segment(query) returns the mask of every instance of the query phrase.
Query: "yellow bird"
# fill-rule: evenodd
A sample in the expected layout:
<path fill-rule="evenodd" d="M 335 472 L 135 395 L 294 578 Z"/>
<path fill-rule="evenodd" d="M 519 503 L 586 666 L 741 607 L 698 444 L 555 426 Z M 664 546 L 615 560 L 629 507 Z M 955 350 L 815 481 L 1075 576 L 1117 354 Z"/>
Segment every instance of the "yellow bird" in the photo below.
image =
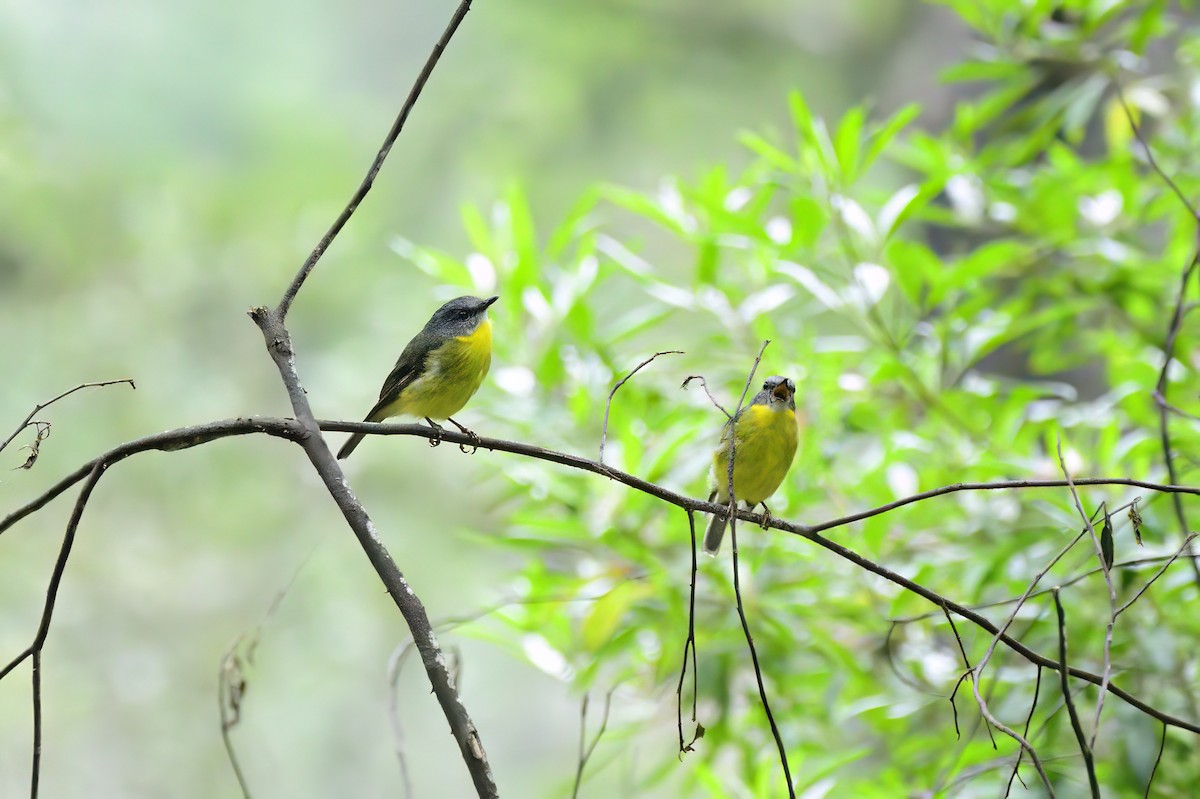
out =
<path fill-rule="evenodd" d="M 401 415 L 424 418 L 427 423 L 439 431 L 444 429 L 433 420 L 448 420 L 468 436 L 478 437 L 452 418 L 477 391 L 490 368 L 492 345 L 491 324 L 486 311 L 499 297 L 495 296 L 485 299 L 464 295 L 449 301 L 437 310 L 418 334 L 407 344 L 380 391 L 379 399 L 364 421 L 375 422 Z M 340 460 L 348 457 L 363 439 L 365 434 L 355 432 L 336 455 Z"/>
<path fill-rule="evenodd" d="M 725 425 L 719 445 L 714 452 L 709 484 L 710 490 L 709 500 L 729 505 L 728 477 L 731 437 L 735 443 L 733 477 L 734 496 L 752 509 L 761 503 L 769 516 L 765 502 L 779 487 L 791 466 L 798 444 L 798 423 L 795 411 L 795 385 L 792 380 L 781 376 L 773 376 L 766 379 L 761 390 L 747 406 Z M 727 522 L 727 515 L 712 516 L 703 541 L 705 553 L 715 555 L 719 549 Z"/>

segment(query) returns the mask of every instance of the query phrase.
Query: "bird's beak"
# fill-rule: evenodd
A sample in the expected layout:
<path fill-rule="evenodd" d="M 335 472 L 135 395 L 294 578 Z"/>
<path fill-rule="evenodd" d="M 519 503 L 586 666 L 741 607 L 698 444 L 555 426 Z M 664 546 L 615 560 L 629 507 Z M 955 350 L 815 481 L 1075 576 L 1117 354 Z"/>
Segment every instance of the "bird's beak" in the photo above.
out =
<path fill-rule="evenodd" d="M 781 382 L 772 390 L 773 397 L 779 401 L 786 402 L 791 398 L 792 394 L 786 382 Z"/>
<path fill-rule="evenodd" d="M 499 295 L 495 295 L 483 301 L 481 310 L 485 310 L 493 304 L 499 299 Z"/>

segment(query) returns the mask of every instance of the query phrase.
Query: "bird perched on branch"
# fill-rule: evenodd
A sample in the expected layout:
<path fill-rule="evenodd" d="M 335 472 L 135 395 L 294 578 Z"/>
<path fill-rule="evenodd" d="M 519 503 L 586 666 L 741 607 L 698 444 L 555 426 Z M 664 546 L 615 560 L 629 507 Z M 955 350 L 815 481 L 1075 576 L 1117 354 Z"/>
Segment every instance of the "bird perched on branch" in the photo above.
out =
<path fill-rule="evenodd" d="M 765 502 L 777 489 L 788 472 L 798 446 L 798 424 L 795 411 L 795 385 L 792 380 L 781 376 L 773 376 L 766 379 L 761 390 L 750 403 L 725 425 L 720 442 L 714 453 L 710 481 L 710 500 L 729 505 L 729 482 L 728 469 L 732 442 L 733 446 L 733 489 L 735 499 L 746 503 L 750 509 L 762 503 L 768 519 L 770 514 Z M 719 549 L 728 519 L 727 513 L 712 516 L 702 544 L 706 553 L 714 556 Z"/>
<path fill-rule="evenodd" d="M 370 423 L 401 415 L 422 418 L 439 432 L 444 429 L 433 420 L 446 420 L 477 441 L 478 436 L 450 417 L 464 407 L 480 386 L 490 367 L 492 348 L 491 324 L 486 310 L 499 298 L 495 296 L 485 299 L 464 295 L 449 301 L 437 310 L 418 334 L 408 343 L 382 387 L 378 401 L 364 419 Z M 364 433 L 354 433 L 337 454 L 338 459 L 347 458 L 364 438 Z M 431 444 L 436 445 L 439 439 L 432 439 Z"/>

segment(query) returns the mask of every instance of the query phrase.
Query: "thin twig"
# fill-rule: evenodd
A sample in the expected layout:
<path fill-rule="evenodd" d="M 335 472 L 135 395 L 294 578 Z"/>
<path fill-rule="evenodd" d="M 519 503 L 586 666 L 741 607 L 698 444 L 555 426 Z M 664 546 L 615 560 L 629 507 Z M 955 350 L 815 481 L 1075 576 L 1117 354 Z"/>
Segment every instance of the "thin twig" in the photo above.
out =
<path fill-rule="evenodd" d="M 34 417 L 43 410 L 69 395 L 84 389 L 110 386 L 120 384 L 127 384 L 132 388 L 137 389 L 133 379 L 117 379 L 113 380 L 83 383 L 65 391 L 46 401 L 35 406 L 16 428 L 12 434 L 0 444 L 0 451 L 4 450 L 22 431 L 32 424 L 36 424 Z M 24 469 L 32 466 L 37 456 L 37 443 L 32 446 L 32 453 L 23 466 Z M 37 442 L 43 441 L 46 436 L 39 431 Z"/>
<path fill-rule="evenodd" d="M 40 774 L 41 744 L 43 738 L 41 703 L 41 654 L 48 635 L 59 588 L 83 512 L 97 483 L 106 469 L 102 464 L 97 464 L 92 469 L 78 496 L 66 529 L 47 589 L 38 628 L 30 645 L 0 670 L 1 680 L 27 658 L 32 658 L 32 675 L 31 686 L 33 713 L 33 742 L 31 776 L 31 799 L 37 799 Z"/>
<path fill-rule="evenodd" d="M 1041 760 L 1033 747 L 1023 735 L 1008 727 L 994 717 L 979 691 L 979 679 L 973 679 L 971 683 L 976 700 L 982 714 L 994 727 L 1015 740 L 1029 756 L 1043 782 L 1047 793 L 1050 799 L 1055 799 L 1056 795 Z"/>
<path fill-rule="evenodd" d="M 1090 747 L 1094 748 L 1099 729 L 1106 696 L 1107 683 L 1111 680 L 1112 662 L 1111 653 L 1114 627 L 1118 613 L 1116 591 L 1111 574 L 1108 557 L 1105 553 L 1101 539 L 1097 535 L 1091 520 L 1083 507 L 1077 491 L 1068 471 L 1063 457 L 1060 436 L 1057 442 L 1057 452 L 1060 466 L 1076 509 L 1083 520 L 1093 543 L 1096 555 L 1102 568 L 1109 601 L 1109 620 L 1106 624 L 1103 651 L 1103 663 L 1102 680 L 1096 706 Z M 1106 509 L 1105 530 L 1111 535 Z"/>
<path fill-rule="evenodd" d="M 261 618 L 250 631 L 239 634 L 230 644 L 220 659 L 218 669 L 218 698 L 221 736 L 227 756 L 244 799 L 252 799 L 248 783 L 235 752 L 230 733 L 240 722 L 247 688 L 246 665 L 251 665 L 267 621 L 275 614 L 311 555 L 311 551 L 300 563 L 287 582 L 275 595 Z"/>
<path fill-rule="evenodd" d="M 1159 749 L 1151 771 L 1149 775 L 1144 794 L 1144 799 L 1149 799 L 1151 787 L 1158 768 L 1160 764 L 1164 753 L 1167 734 L 1167 725 L 1164 724 L 1162 730 Z"/>
<path fill-rule="evenodd" d="M 876 508 L 827 521 L 815 526 L 802 525 L 744 510 L 736 511 L 737 519 L 801 537 L 862 568 L 929 601 L 936 608 L 946 607 L 954 614 L 998 637 L 999 641 L 1032 664 L 1057 671 L 1061 666 L 1052 658 L 1042 655 L 1005 632 L 980 613 L 896 572 L 820 534 L 825 531 L 889 512 L 893 508 L 960 491 L 1066 487 L 1065 480 L 1003 481 L 991 483 L 960 483 L 917 494 Z M 227 436 L 261 433 L 291 440 L 303 439 L 305 432 L 296 420 L 271 418 L 225 420 L 161 433 L 132 441 L 107 452 L 68 475 L 37 498 L 0 521 L 0 533 L 46 505 L 89 474 L 96 463 L 111 464 L 140 451 L 182 449 Z M 681 508 L 709 514 L 728 513 L 728 508 L 717 503 L 689 497 L 614 468 L 577 456 L 520 442 L 488 438 L 478 440 L 479 449 L 510 453 L 559 464 L 602 476 Z M 387 424 L 338 421 L 320 421 L 321 430 L 430 438 L 440 434 L 421 424 Z M 1200 734 L 1200 723 L 1178 718 L 1158 709 L 1120 687 L 1110 684 L 1109 691 L 1140 711 L 1168 725 Z M 1075 485 L 1125 485 L 1166 493 L 1200 494 L 1200 487 L 1174 486 L 1124 478 L 1075 478 Z M 454 443 L 475 444 L 467 435 L 449 429 L 440 433 L 444 440 Z M 1070 675 L 1098 686 L 1101 677 L 1072 665 Z M 0 669 L 0 679 L 12 668 Z"/>
<path fill-rule="evenodd" d="M 1124 95 L 1120 81 L 1114 80 L 1117 97 L 1133 133 L 1143 150 L 1152 169 L 1167 185 L 1197 224 L 1197 245 L 1188 263 L 1182 271 L 1172 313 L 1170 319 L 1163 349 L 1164 356 L 1153 393 L 1153 397 L 1159 409 L 1160 442 L 1169 479 L 1175 483 L 1178 478 L 1169 432 L 1169 405 L 1167 395 L 1169 366 L 1174 358 L 1176 344 L 1186 311 L 1185 302 L 1188 284 L 1200 263 L 1200 214 L 1197 209 L 1176 183 L 1160 166 Z M 1173 506 L 1182 536 L 1186 536 L 1191 529 L 1180 497 L 1172 497 Z M 1200 563 L 1191 560 L 1195 583 L 1200 587 Z"/>
<path fill-rule="evenodd" d="M 319 260 L 348 221 L 372 187 L 373 183 L 443 52 L 470 9 L 472 0 L 461 0 L 444 32 L 434 46 L 397 116 L 359 186 L 352 195 L 347 204 L 318 242 L 286 290 L 275 312 L 280 322 L 284 320 L 297 293 Z"/>
<path fill-rule="evenodd" d="M 1036 586 L 1049 571 L 1063 557 L 1086 535 L 1086 529 L 1079 533 L 1046 565 L 1035 575 L 1005 621 L 995 633 L 984 655 L 976 666 L 976 682 L 980 678 L 998 643 L 1004 640 L 1006 632 L 1015 620 L 1025 602 L 1029 597 Z M 1061 669 L 1061 664 L 1056 664 L 1052 667 L 1057 671 Z"/>
<path fill-rule="evenodd" d="M 613 399 L 617 390 L 640 370 L 661 355 L 672 354 L 684 354 L 683 351 L 662 351 L 655 353 L 641 362 L 636 367 L 617 382 L 609 393 L 606 404 L 598 460 L 601 465 L 604 461 L 604 452 L 606 443 L 610 412 Z"/>
<path fill-rule="evenodd" d="M 729 421 L 730 433 L 729 459 L 727 465 L 727 478 L 728 504 L 731 514 L 736 508 L 736 502 L 734 482 L 734 466 L 736 454 L 736 422 L 742 411 L 746 397 L 766 348 L 771 343 L 768 339 L 763 342 L 753 363 L 742 392 L 736 409 Z"/>
<path fill-rule="evenodd" d="M 0 534 L 21 520 L 44 507 L 71 487 L 87 478 L 94 468 L 100 465 L 106 468 L 132 455 L 151 450 L 174 451 L 185 449 L 227 437 L 261 433 L 297 442 L 306 433 L 300 424 L 292 419 L 252 417 L 216 421 L 155 434 L 124 443 L 83 464 L 37 497 L 0 520 Z"/>
<path fill-rule="evenodd" d="M 1120 81 L 1114 80 L 1114 86 L 1118 100 L 1131 127 L 1131 131 L 1141 146 L 1151 167 L 1168 186 L 1193 218 L 1200 219 L 1197 209 L 1182 191 L 1176 183 L 1159 165 L 1140 127 L 1134 117 L 1125 97 Z"/>
<path fill-rule="evenodd" d="M 33 744 L 30 799 L 37 799 L 39 789 L 42 734 L 41 679 L 41 648 L 31 652 L 31 679 L 33 722 Z"/>
<path fill-rule="evenodd" d="M 1030 707 L 1024 726 L 1023 735 L 1028 739 L 1030 725 L 1035 712 L 1040 692 L 1040 685 L 1042 673 L 1042 667 L 1038 666 L 1036 674 L 1035 687 L 1033 698 Z M 1019 767 L 1024 753 L 1024 749 L 1019 749 L 1004 794 L 1004 799 L 1008 799 L 1007 798 L 1011 790 L 1012 783 L 1014 778 L 1019 778 Z"/>
<path fill-rule="evenodd" d="M 955 702 L 956 694 L 964 679 L 974 679 L 974 673 L 962 639 L 948 610 L 943 606 L 942 611 L 953 633 L 963 661 L 965 670 L 957 682 L 949 698 L 953 713 L 953 718 L 957 737 L 961 738 L 958 722 L 957 708 Z M 989 725 L 988 732 L 993 748 L 998 749 L 996 741 Z"/>
<path fill-rule="evenodd" d="M 749 373 L 735 412 L 728 424 L 730 428 L 730 449 L 727 467 L 728 519 L 731 540 L 733 583 L 737 610 L 751 657 L 760 699 L 777 747 L 790 798 L 795 797 L 786 750 L 771 710 L 756 650 L 745 613 L 741 594 L 736 529 L 736 498 L 734 486 L 734 467 L 736 455 L 736 423 L 765 350 L 770 343 L 770 339 L 764 340 Z"/>
<path fill-rule="evenodd" d="M 1200 534 L 1192 532 L 1185 540 L 1181 546 L 1151 578 L 1137 591 L 1135 595 L 1115 611 L 1115 615 L 1118 616 L 1126 610 L 1144 594 L 1167 570 L 1182 554 L 1184 550 L 1188 548 L 1192 541 Z"/>
<path fill-rule="evenodd" d="M 1060 672 L 1060 684 L 1071 725 L 1076 737 L 1083 758 L 1091 793 L 1092 799 L 1100 799 L 1100 791 L 1094 767 L 1093 753 L 1083 729 L 1078 715 L 1069 685 L 1069 678 L 1066 672 Z M 1057 615 L 1059 650 L 1059 660 L 1064 666 L 1068 663 L 1067 652 L 1067 641 L 1065 623 L 1065 614 L 1058 587 L 1052 591 Z"/>
<path fill-rule="evenodd" d="M 688 633 L 683 652 L 680 675 L 677 690 L 677 723 L 679 742 L 679 756 L 693 749 L 692 744 L 703 735 L 703 726 L 698 724 L 691 742 L 685 744 L 682 717 L 682 692 L 688 667 L 689 651 L 691 655 L 693 680 L 691 720 L 695 724 L 697 720 L 698 675 L 696 665 L 695 638 L 695 598 L 697 574 L 697 555 L 695 517 L 693 509 L 686 509 L 689 527 L 691 550 L 690 586 L 688 612 Z"/>
<path fill-rule="evenodd" d="M 686 390 L 693 380 L 699 380 L 704 391 L 711 403 L 725 415 L 727 419 L 733 419 L 732 415 L 724 408 L 710 391 L 707 385 L 705 378 L 701 375 L 691 375 L 684 380 L 681 385 L 682 389 Z"/>
<path fill-rule="evenodd" d="M 389 700 L 388 705 L 388 715 L 393 734 L 395 753 L 398 761 L 403 787 L 403 797 L 410 799 L 413 795 L 410 775 L 406 756 L 405 737 L 398 710 L 399 697 L 398 682 L 403 666 L 414 647 L 411 637 L 407 642 L 395 648 L 389 659 L 387 667 Z"/>
<path fill-rule="evenodd" d="M 577 799 L 582 782 L 584 770 L 606 729 L 609 718 L 612 696 L 615 688 L 611 688 L 606 694 L 603 714 L 600 726 L 590 744 L 585 747 L 587 710 L 590 697 L 585 693 L 581 706 L 579 751 L 574 784 L 571 797 Z"/>
<path fill-rule="evenodd" d="M 770 707 L 756 650 L 745 613 L 740 590 L 736 521 L 731 518 L 729 526 L 733 568 L 733 579 L 737 611 L 750 653 L 760 699 L 777 747 L 790 799 L 795 799 L 795 791 L 792 781 L 789 763 L 781 736 Z"/>
<path fill-rule="evenodd" d="M 226 755 L 244 799 L 251 799 L 251 794 L 230 736 L 230 731 L 239 721 L 246 684 L 244 672 L 235 651 L 242 639 L 240 635 L 224 654 L 219 662 L 218 697 L 221 736 Z"/>

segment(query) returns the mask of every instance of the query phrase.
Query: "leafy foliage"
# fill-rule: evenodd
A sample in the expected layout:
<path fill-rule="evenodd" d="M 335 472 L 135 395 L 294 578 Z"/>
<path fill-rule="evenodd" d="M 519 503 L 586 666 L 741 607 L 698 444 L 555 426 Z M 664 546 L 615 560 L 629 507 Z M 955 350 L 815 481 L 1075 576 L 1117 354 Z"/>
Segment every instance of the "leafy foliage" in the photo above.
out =
<path fill-rule="evenodd" d="M 539 231 L 517 187 L 488 211 L 468 207 L 463 217 L 474 250 L 463 260 L 398 239 L 395 249 L 444 284 L 503 295 L 496 313 L 496 384 L 486 429 L 553 448 L 594 452 L 610 387 L 651 351 L 681 349 L 644 369 L 615 395 L 605 460 L 646 479 L 699 496 L 723 416 L 684 377 L 702 373 L 724 404 L 733 406 L 761 340 L 771 339 L 760 373 L 794 377 L 806 431 L 790 476 L 770 505 L 776 515 L 811 524 L 953 482 L 1059 477 L 1058 441 L 1073 476 L 1126 476 L 1166 482 L 1155 392 L 1171 310 L 1196 246 L 1196 220 L 1150 165 L 1130 120 L 1146 128 L 1157 161 L 1190 197 L 1198 186 L 1190 156 L 1197 146 L 1196 63 L 1200 38 L 1167 3 L 946 1 L 982 38 L 978 57 L 944 75 L 975 87 L 943 125 L 910 106 L 882 117 L 862 105 L 829 122 L 815 115 L 800 92 L 790 96 L 791 135 L 743 134 L 750 161 L 743 167 L 717 166 L 646 192 L 608 185 L 588 194 L 551 229 Z M 688 622 L 689 530 L 685 513 L 616 484 L 542 463 L 513 462 L 505 468 L 505 526 L 477 532 L 481 543 L 515 553 L 521 568 L 506 591 L 514 601 L 471 629 L 584 691 L 619 687 L 616 701 L 638 709 L 640 722 L 610 736 L 649 747 L 635 769 L 639 792 L 672 780 L 689 796 L 781 796 L 781 777 L 736 616 L 727 556 L 701 563 L 696 602 L 699 720 L 706 732 L 680 768 L 674 760 L 675 689 Z M 994 796 L 1008 782 L 1018 749 L 1009 738 L 985 732 L 969 690 L 957 692 L 961 739 L 946 699 L 964 669 L 955 635 L 940 609 L 804 542 L 741 527 L 742 596 L 801 796 Z M 1082 527 L 1066 488 L 962 493 L 913 504 L 833 532 L 844 545 L 963 603 L 984 604 L 1014 598 Z M 1197 573 L 1184 557 L 1115 624 L 1113 680 L 1165 710 L 1198 720 L 1195 649 Z M 1081 488 L 1088 513 L 1105 504 L 1103 544 L 1121 603 L 1133 596 L 1183 539 L 1170 498 L 1142 491 Z M 1062 584 L 1073 663 L 1100 672 L 1109 606 L 1096 552 L 1085 537 L 1039 585 Z M 1156 760 L 1160 725 L 1110 696 L 1096 740 L 1097 775 L 1108 796 L 1141 795 Z M 1088 781 L 1054 680 L 1044 679 L 1028 732 L 1061 796 L 1083 795 Z M 984 673 L 981 691 L 1000 720 L 1020 729 L 1033 699 L 1035 668 L 1001 647 Z M 1190 411 L 1200 390 L 1194 323 L 1185 315 L 1167 376 L 1166 398 Z M 1155 792 L 1184 797 L 1194 786 L 1194 740 L 1172 730 L 1155 778 Z M 1057 652 L 1057 628 L 1049 595 L 1035 594 L 1017 615 L 1013 632 L 1040 653 Z M 1193 481 L 1200 433 L 1191 418 L 1171 418 L 1169 429 L 1181 483 Z M 991 636 L 961 620 L 955 625 L 974 664 Z M 1026 759 L 1010 795 L 1041 795 Z M 1076 682 L 1076 702 L 1090 725 L 1098 692 Z M 1123 511 L 1140 498 L 1137 531 Z M 1010 604 L 984 611 L 1002 623 Z"/>

